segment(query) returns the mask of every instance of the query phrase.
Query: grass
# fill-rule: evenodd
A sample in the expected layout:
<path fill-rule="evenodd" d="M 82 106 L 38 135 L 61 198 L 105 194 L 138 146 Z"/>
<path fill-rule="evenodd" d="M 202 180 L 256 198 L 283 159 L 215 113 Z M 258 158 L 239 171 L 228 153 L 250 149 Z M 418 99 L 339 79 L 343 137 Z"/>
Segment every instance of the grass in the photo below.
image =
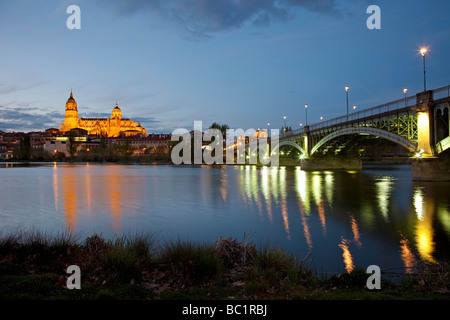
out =
<path fill-rule="evenodd" d="M 259 247 L 245 239 L 241 242 L 230 238 L 220 238 L 214 243 L 194 243 L 180 240 L 163 242 L 154 234 L 137 234 L 118 237 L 107 240 L 97 233 L 81 241 L 79 236 L 68 233 L 51 234 L 32 230 L 27 232 L 14 231 L 0 234 L 0 299 L 27 300 L 45 299 L 56 300 L 202 300 L 254 299 L 347 300 L 393 299 L 397 300 L 450 299 L 450 265 L 445 262 L 438 265 L 425 266 L 415 274 L 396 282 L 382 278 L 382 290 L 368 290 L 365 285 L 368 275 L 362 268 L 355 268 L 352 272 L 329 276 L 319 274 L 303 260 L 286 253 L 282 249 L 263 245 Z M 81 271 L 81 289 L 68 289 L 66 285 L 69 276 L 66 272 L 68 265 L 78 265 Z"/>

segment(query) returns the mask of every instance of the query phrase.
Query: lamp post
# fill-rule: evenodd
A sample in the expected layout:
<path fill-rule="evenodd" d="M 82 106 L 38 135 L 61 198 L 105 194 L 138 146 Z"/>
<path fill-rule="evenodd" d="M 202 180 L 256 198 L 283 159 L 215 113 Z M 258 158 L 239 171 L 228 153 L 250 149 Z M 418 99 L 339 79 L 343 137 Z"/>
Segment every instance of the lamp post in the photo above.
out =
<path fill-rule="evenodd" d="M 346 95 L 347 107 L 347 122 L 348 120 L 348 112 L 349 114 L 348 109 L 348 96 L 349 86 L 345 86 Z"/>
<path fill-rule="evenodd" d="M 268 130 L 267 128 L 267 134 L 269 138 L 269 132 L 270 122 L 267 123 Z"/>
<path fill-rule="evenodd" d="M 287 132 L 286 123 L 286 116 L 284 116 L 284 132 Z"/>
<path fill-rule="evenodd" d="M 307 110 L 308 106 L 309 105 L 305 104 L 305 108 L 306 118 L 306 127 L 308 124 L 307 120 L 308 122 L 307 117 Z"/>
<path fill-rule="evenodd" d="M 408 89 L 406 88 L 404 88 L 403 91 L 405 95 L 405 108 L 407 105 L 407 93 Z"/>
<path fill-rule="evenodd" d="M 424 91 L 426 91 L 426 75 L 425 60 L 425 56 L 428 50 L 425 48 L 421 48 L 420 52 L 423 58 L 424 77 Z"/>

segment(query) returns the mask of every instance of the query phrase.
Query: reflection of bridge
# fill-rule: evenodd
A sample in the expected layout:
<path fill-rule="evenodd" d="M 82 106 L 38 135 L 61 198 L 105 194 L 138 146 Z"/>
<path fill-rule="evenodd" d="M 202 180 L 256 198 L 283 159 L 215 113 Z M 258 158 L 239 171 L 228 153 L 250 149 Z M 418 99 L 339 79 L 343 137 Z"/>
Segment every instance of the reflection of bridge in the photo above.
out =
<path fill-rule="evenodd" d="M 325 121 L 292 131 L 279 134 L 279 145 L 272 147 L 272 152 L 276 152 L 282 146 L 289 145 L 299 150 L 303 157 L 308 159 L 323 146 L 339 137 L 351 135 L 368 135 L 383 138 L 394 142 L 413 152 L 418 152 L 424 156 L 435 156 L 450 148 L 449 110 L 450 94 L 450 85 L 438 89 L 421 92 L 414 96 L 391 102 L 382 105 L 352 113 L 348 115 Z"/>

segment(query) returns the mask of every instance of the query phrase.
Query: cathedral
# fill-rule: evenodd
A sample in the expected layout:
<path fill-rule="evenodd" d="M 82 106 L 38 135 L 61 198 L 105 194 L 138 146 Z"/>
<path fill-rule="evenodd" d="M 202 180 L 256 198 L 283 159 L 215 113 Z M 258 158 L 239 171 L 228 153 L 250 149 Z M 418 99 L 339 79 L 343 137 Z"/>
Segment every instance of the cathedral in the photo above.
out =
<path fill-rule="evenodd" d="M 71 91 L 70 97 L 66 103 L 65 114 L 65 122 L 60 125 L 60 132 L 66 132 L 75 128 L 80 128 L 86 130 L 88 134 L 99 135 L 104 135 L 108 137 L 114 137 L 134 135 L 141 135 L 146 136 L 146 130 L 141 126 L 139 122 L 136 124 L 133 120 L 122 118 L 122 113 L 117 103 L 112 112 L 111 117 L 105 118 L 79 118 L 78 115 L 77 104 Z"/>

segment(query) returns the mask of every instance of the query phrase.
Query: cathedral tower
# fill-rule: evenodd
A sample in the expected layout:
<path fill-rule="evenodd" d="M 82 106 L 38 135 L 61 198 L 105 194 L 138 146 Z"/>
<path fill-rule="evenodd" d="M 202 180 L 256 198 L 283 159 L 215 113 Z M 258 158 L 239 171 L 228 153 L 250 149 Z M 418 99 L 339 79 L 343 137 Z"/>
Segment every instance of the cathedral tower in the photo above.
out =
<path fill-rule="evenodd" d="M 64 131 L 68 131 L 74 128 L 78 127 L 78 115 L 77 104 L 74 98 L 73 99 L 73 94 L 71 90 L 70 98 L 67 101 L 65 110 L 65 114 Z"/>

